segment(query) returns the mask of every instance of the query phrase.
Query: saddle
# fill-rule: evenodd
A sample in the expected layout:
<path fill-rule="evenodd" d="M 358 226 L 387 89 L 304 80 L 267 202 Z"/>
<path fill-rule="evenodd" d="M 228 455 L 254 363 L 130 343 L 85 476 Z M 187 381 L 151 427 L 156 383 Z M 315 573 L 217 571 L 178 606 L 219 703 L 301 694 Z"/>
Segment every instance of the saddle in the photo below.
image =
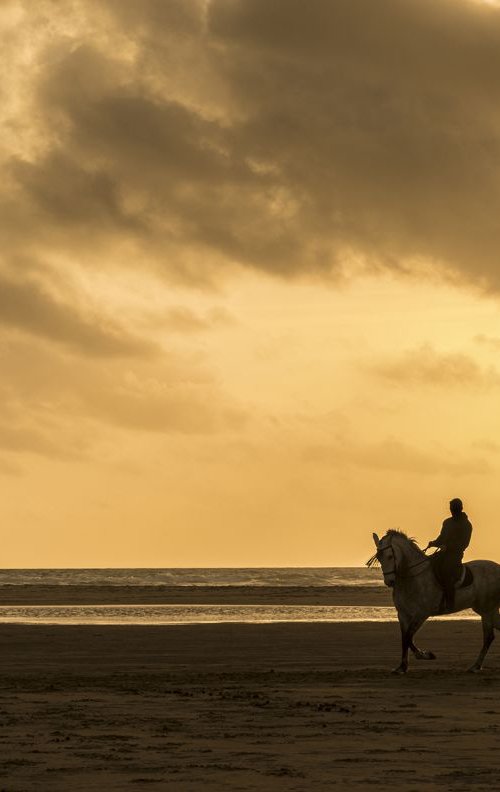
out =
<path fill-rule="evenodd" d="M 462 564 L 461 576 L 455 583 L 455 590 L 465 588 L 471 585 L 473 581 L 473 576 L 472 572 L 470 568 L 467 564 Z"/>
<path fill-rule="evenodd" d="M 466 588 L 472 584 L 473 580 L 473 574 L 468 564 L 461 564 L 460 573 L 457 577 L 454 586 L 455 590 Z M 437 581 L 442 588 L 444 583 L 441 573 L 439 553 L 436 553 L 432 556 L 430 556 L 432 569 Z"/>

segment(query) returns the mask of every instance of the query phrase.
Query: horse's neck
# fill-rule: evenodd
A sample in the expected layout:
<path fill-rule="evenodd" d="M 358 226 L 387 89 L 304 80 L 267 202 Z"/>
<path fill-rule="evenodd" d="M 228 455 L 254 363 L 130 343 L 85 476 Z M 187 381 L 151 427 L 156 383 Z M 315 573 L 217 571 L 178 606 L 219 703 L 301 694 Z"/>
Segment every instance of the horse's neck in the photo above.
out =
<path fill-rule="evenodd" d="M 438 605 L 442 595 L 440 588 L 433 574 L 430 558 L 416 546 L 404 543 L 400 545 L 405 568 L 397 578 L 394 591 L 394 599 L 397 610 L 413 612 L 416 607 L 420 608 L 419 602 L 425 601 L 430 608 L 429 613 Z"/>
<path fill-rule="evenodd" d="M 410 566 L 417 563 L 425 558 L 426 558 L 425 554 L 417 547 L 412 544 L 408 543 L 400 543 L 400 548 L 402 556 L 407 566 Z"/>
<path fill-rule="evenodd" d="M 409 597 L 411 602 L 412 598 L 416 597 L 419 592 L 433 589 L 433 577 L 430 560 L 419 548 L 412 544 L 408 543 L 400 543 L 401 554 L 404 559 L 404 568 L 397 580 L 397 599 L 401 602 L 401 598 Z"/>

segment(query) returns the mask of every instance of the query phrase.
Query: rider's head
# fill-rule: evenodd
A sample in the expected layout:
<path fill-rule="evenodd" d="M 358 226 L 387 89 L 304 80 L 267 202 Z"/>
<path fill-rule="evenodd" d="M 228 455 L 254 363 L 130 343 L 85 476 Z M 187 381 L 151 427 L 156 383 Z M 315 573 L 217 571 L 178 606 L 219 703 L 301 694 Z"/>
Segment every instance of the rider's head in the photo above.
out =
<path fill-rule="evenodd" d="M 450 501 L 449 507 L 450 505 L 450 511 L 453 516 L 458 516 L 463 510 L 463 504 L 460 498 L 455 498 Z"/>

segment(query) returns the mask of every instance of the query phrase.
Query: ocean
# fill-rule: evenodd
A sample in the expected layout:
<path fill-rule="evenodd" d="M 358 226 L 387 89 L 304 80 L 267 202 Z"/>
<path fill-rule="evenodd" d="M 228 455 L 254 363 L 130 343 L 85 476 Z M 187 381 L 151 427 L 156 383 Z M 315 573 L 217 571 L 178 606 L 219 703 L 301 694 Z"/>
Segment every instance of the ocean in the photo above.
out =
<path fill-rule="evenodd" d="M 294 567 L 292 568 L 142 568 L 36 569 L 8 569 L 0 570 L 0 585 L 10 584 L 19 585 L 79 585 L 98 586 L 105 585 L 128 586 L 232 586 L 333 586 L 382 585 L 380 569 L 360 567 Z"/>
<path fill-rule="evenodd" d="M 220 623 L 324 622 L 396 621 L 396 613 L 393 607 L 372 606 L 294 605 L 279 604 L 263 605 L 251 604 L 252 591 L 264 586 L 277 587 L 332 587 L 383 586 L 380 570 L 355 567 L 324 567 L 320 568 L 152 568 L 104 569 L 0 569 L 0 586 L 13 585 L 21 586 L 32 585 L 97 587 L 102 586 L 128 587 L 133 586 L 186 586 L 202 588 L 208 586 L 247 586 L 249 604 L 241 605 L 210 604 L 162 605 L 16 605 L 0 606 L 0 623 L 118 625 L 184 625 Z M 471 610 L 441 619 L 478 618 Z"/>

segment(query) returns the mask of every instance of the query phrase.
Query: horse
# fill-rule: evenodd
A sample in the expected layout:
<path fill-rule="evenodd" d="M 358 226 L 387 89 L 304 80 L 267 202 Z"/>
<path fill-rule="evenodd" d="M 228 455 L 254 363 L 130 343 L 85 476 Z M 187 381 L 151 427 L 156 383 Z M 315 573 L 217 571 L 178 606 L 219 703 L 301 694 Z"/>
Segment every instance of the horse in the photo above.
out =
<path fill-rule="evenodd" d="M 433 652 L 418 648 L 413 642 L 414 635 L 428 618 L 443 613 L 443 591 L 434 574 L 431 564 L 431 557 L 425 555 L 414 539 L 408 537 L 404 532 L 392 529 L 380 539 L 375 532 L 373 538 L 376 548 L 376 554 L 366 563 L 368 567 L 379 561 L 385 584 L 393 590 L 393 600 L 397 611 L 402 641 L 402 657 L 400 665 L 392 671 L 397 674 L 405 674 L 408 669 L 408 650 L 410 649 L 417 660 L 432 660 L 436 658 Z M 483 644 L 476 660 L 468 670 L 474 673 L 481 672 L 485 657 L 494 638 L 494 629 L 500 630 L 500 564 L 487 560 L 478 560 L 467 563 L 473 579 L 469 586 L 455 589 L 455 613 L 471 607 L 482 618 Z"/>

